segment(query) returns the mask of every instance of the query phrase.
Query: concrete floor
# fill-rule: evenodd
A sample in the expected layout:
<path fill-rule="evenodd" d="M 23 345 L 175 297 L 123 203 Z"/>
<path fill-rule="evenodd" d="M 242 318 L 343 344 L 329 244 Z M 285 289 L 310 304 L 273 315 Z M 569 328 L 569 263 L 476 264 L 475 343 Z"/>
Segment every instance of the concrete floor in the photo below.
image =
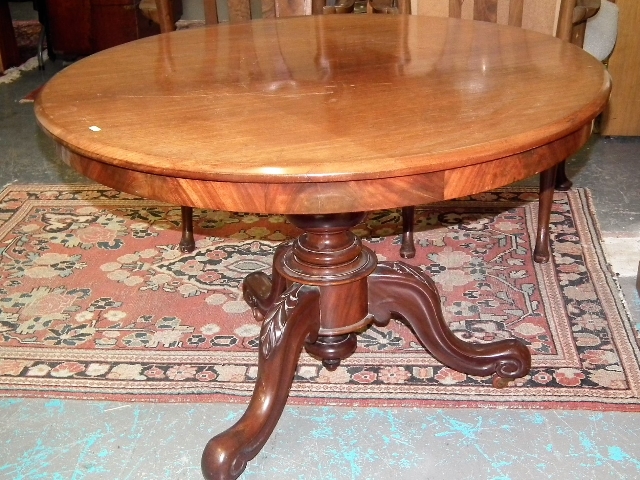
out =
<path fill-rule="evenodd" d="M 277 428 L 261 453 L 249 465 L 242 479 L 434 479 L 460 480 L 465 479 L 640 479 L 640 414 L 530 410 L 340 408 L 287 406 Z M 244 404 L 146 404 L 10 398 L 0 400 L 0 479 L 200 479 L 199 456 L 207 439 L 231 425 L 244 412 Z M 605 243 L 634 319 L 640 326 L 640 302 L 634 283 L 640 257 L 640 197 L 639 180 L 640 138 L 595 138 L 567 167 L 576 185 L 591 188 Z M 15 83 L 0 85 L 0 188 L 12 183 L 88 183 L 55 158 L 51 143 L 36 127 L 31 104 L 17 103 L 21 98 L 49 78 L 61 66 L 47 62 L 46 71 L 25 72 Z M 536 185 L 536 177 L 522 183 Z"/>

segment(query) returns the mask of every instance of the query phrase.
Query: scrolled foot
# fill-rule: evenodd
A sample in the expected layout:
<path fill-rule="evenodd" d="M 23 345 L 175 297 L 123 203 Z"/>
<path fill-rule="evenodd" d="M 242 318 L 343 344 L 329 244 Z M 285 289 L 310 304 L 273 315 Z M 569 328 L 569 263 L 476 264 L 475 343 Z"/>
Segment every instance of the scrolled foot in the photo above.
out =
<path fill-rule="evenodd" d="M 255 457 L 264 445 L 278 422 L 286 403 L 302 346 L 307 339 L 311 342 L 315 342 L 320 323 L 319 291 L 317 287 L 311 287 L 293 283 L 279 298 L 267 313 L 261 329 L 257 379 L 253 394 L 247 410 L 236 424 L 209 440 L 203 452 L 201 463 L 202 473 L 207 480 L 232 480 L 240 476 L 246 467 L 248 461 Z"/>
<path fill-rule="evenodd" d="M 207 480 L 235 480 L 243 473 L 247 465 L 247 460 L 240 457 L 235 457 L 230 460 L 228 457 L 229 450 L 233 450 L 236 446 L 228 442 L 221 440 L 211 443 L 218 438 L 214 437 L 207 445 L 204 452 L 201 466 L 203 475 Z M 207 458 L 205 462 L 205 454 Z"/>
<path fill-rule="evenodd" d="M 462 341 L 451 332 L 445 322 L 440 305 L 440 298 L 434 282 L 418 269 L 401 262 L 383 262 L 368 279 L 369 291 L 369 310 L 375 317 L 374 322 L 380 325 L 386 324 L 392 316 L 398 315 L 406 320 L 419 340 L 431 354 L 443 364 L 463 373 L 480 376 L 487 376 L 495 374 L 503 378 L 513 379 L 521 377 L 528 373 L 531 363 L 531 357 L 528 348 L 520 342 L 512 339 L 486 344 L 473 344 Z"/>

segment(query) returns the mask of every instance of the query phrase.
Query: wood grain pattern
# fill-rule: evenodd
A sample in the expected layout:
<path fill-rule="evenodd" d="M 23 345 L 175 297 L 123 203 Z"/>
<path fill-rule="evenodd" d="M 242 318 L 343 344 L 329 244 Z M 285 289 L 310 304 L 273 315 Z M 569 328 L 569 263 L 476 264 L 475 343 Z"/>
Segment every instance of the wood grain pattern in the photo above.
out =
<path fill-rule="evenodd" d="M 496 23 L 505 23 L 512 26 L 522 27 L 524 0 L 510 0 L 507 2 L 500 2 L 497 0 L 475 0 L 472 2 L 467 2 L 467 4 L 472 3 L 473 9 L 473 19 L 476 20 Z M 459 5 L 454 5 L 449 16 L 455 18 L 461 18 L 462 10 L 462 6 L 465 0 L 457 0 Z M 499 22 L 499 18 L 506 16 L 507 20 Z M 456 0 L 451 0 L 454 4 Z"/>
<path fill-rule="evenodd" d="M 275 17 L 284 17 L 308 15 L 311 15 L 311 1 L 291 0 L 278 0 L 274 2 L 275 6 Z M 265 0 L 263 0 L 263 4 L 264 6 Z M 263 14 L 263 18 L 266 18 Z"/>
<path fill-rule="evenodd" d="M 539 201 L 538 234 L 534 257 L 536 262 L 546 263 L 550 259 L 549 246 L 549 218 L 552 200 L 553 189 L 549 187 L 551 176 L 555 177 L 554 185 L 557 189 L 565 190 L 571 187 L 572 183 L 566 176 L 565 161 L 557 165 L 549 163 L 549 170 L 542 171 L 540 177 L 541 187 Z M 571 42 L 582 48 L 586 19 L 594 15 L 599 8 L 600 0 L 560 0 L 559 23 L 556 36 L 567 42 Z M 516 27 L 523 27 L 523 18 L 524 0 L 510 0 L 506 3 L 495 0 L 472 0 L 464 5 L 468 8 L 473 7 L 473 20 L 496 23 L 501 19 L 504 24 L 505 14 L 508 18 L 507 24 Z M 404 207 L 402 211 L 403 221 L 403 233 L 400 250 L 401 258 L 412 258 L 415 253 L 413 237 L 414 207 Z M 449 15 L 459 19 L 462 14 L 462 6 L 465 0 L 450 0 Z M 490 183 L 481 170 L 485 165 L 479 165 L 477 184 Z M 505 13 L 505 4 L 509 9 Z M 528 2 L 529 6 L 534 2 Z"/>
<path fill-rule="evenodd" d="M 505 185 L 538 173 L 576 152 L 585 144 L 591 133 L 590 122 L 574 133 L 534 149 L 488 162 L 418 175 L 391 177 L 382 179 L 343 181 L 333 183 L 308 181 L 300 183 L 232 183 L 169 177 L 144 173 L 105 164 L 76 154 L 58 144 L 58 153 L 64 162 L 85 176 L 110 187 L 144 197 L 181 205 L 192 205 L 205 208 L 261 213 L 298 214 L 310 213 L 321 214 L 372 210 L 430 203 L 477 193 Z"/>
<path fill-rule="evenodd" d="M 52 40 L 52 48 L 57 52 L 62 54 L 89 55 L 95 52 L 92 42 L 92 33 L 91 4 L 90 0 L 78 0 L 60 1 L 46 0 L 46 6 Z"/>
<path fill-rule="evenodd" d="M 262 21 L 177 32 L 118 47 L 72 65 L 50 80 L 36 102 L 36 117 L 44 129 L 61 145 L 68 162 L 91 178 L 129 192 L 182 205 L 261 212 L 310 213 L 352 211 L 424 203 L 466 193 L 465 189 L 444 181 L 444 172 L 497 162 L 490 186 L 499 186 L 540 171 L 541 163 L 514 160 L 527 151 L 559 142 L 549 153 L 549 166 L 562 160 L 580 146 L 569 140 L 574 132 L 582 131 L 604 107 L 610 90 L 609 77 L 599 62 L 577 48 L 544 35 L 485 23 L 412 16 L 370 15 L 333 15 Z M 384 136 L 379 128 L 363 129 L 361 125 L 375 125 L 385 118 Z"/>

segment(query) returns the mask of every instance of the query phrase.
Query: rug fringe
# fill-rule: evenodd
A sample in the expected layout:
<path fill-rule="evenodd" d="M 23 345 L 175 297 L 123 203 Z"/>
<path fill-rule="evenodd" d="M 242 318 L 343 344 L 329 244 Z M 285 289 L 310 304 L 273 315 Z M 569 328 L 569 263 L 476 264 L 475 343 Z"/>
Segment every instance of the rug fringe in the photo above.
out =
<path fill-rule="evenodd" d="M 0 76 L 0 84 L 6 84 L 11 83 L 18 79 L 21 76 L 22 72 L 30 71 L 36 69 L 38 66 L 38 61 L 37 56 L 34 56 L 21 65 L 19 66 L 10 68 L 5 71 L 4 75 Z M 46 49 L 43 53 L 43 58 L 45 62 L 48 58 L 48 55 Z"/>

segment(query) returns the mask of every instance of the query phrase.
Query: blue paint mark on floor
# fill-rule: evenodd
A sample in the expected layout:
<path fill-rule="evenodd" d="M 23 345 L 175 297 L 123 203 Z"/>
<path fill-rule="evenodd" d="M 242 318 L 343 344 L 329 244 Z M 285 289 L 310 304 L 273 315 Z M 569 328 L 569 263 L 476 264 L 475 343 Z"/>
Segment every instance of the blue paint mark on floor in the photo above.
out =
<path fill-rule="evenodd" d="M 274 433 L 261 452 L 249 465 L 242 479 L 297 479 L 350 480 L 399 478 L 444 480 L 473 479 L 520 480 L 544 478 L 640 478 L 640 416 L 633 414 L 500 410 L 460 410 L 308 407 L 287 407 Z M 202 449 L 210 437 L 228 427 L 243 414 L 245 406 L 212 404 L 168 405 L 14 399 L 1 399 L 0 406 L 3 412 L 0 431 L 0 478 L 24 480 L 200 479 L 199 461 Z"/>
<path fill-rule="evenodd" d="M 64 413 L 64 402 L 61 400 L 57 399 L 53 399 L 46 402 L 44 406 L 47 409 L 54 409 L 59 411 L 59 413 Z"/>

